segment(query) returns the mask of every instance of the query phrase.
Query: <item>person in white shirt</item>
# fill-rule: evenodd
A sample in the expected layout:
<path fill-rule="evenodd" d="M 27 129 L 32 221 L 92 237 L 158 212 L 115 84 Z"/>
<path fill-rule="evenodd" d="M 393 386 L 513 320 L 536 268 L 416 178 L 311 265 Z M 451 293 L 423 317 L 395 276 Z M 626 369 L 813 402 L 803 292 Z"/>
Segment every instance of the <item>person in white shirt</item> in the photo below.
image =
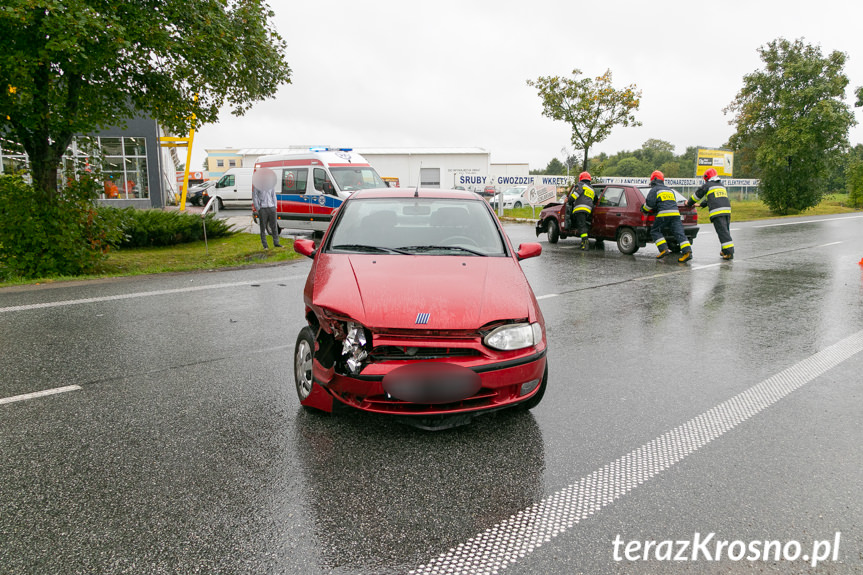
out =
<path fill-rule="evenodd" d="M 252 196 L 254 208 L 258 215 L 261 241 L 264 249 L 268 249 L 266 236 L 268 231 L 272 237 L 274 247 L 282 247 L 279 241 L 279 229 L 276 216 L 277 201 L 276 196 L 277 175 L 273 171 L 267 168 L 260 168 L 255 170 L 253 178 L 253 191 Z"/>

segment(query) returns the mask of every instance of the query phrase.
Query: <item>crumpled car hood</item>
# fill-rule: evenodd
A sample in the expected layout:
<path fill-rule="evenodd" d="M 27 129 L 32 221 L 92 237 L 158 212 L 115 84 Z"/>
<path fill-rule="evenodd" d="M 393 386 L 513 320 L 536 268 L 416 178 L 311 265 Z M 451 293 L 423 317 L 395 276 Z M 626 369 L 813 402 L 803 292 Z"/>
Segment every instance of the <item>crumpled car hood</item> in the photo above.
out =
<path fill-rule="evenodd" d="M 447 330 L 474 329 L 496 320 L 533 318 L 531 311 L 534 305 L 531 290 L 517 262 L 509 257 L 375 255 L 361 254 L 330 254 L 320 253 L 316 261 L 313 280 L 312 303 L 360 322 L 370 328 L 401 329 L 443 329 Z"/>

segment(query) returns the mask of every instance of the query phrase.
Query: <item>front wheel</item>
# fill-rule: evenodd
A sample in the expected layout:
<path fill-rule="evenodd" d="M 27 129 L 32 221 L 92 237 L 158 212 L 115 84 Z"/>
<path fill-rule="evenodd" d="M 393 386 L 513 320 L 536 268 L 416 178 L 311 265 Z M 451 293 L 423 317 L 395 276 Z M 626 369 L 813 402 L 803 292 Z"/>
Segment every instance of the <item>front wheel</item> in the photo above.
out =
<path fill-rule="evenodd" d="M 621 253 L 628 255 L 634 254 L 639 248 L 636 233 L 632 228 L 623 228 L 618 232 L 617 241 L 618 248 Z"/>
<path fill-rule="evenodd" d="M 296 341 L 295 350 L 294 375 L 297 394 L 300 401 L 301 402 L 308 398 L 311 393 L 313 384 L 313 362 L 315 347 L 315 341 L 314 334 L 310 326 L 306 326 L 299 333 Z"/>
<path fill-rule="evenodd" d="M 560 233 L 559 226 L 556 220 L 551 219 L 547 221 L 546 226 L 547 238 L 550 244 L 555 244 L 559 241 Z"/>
<path fill-rule="evenodd" d="M 514 209 L 517 209 L 522 207 L 522 204 L 519 202 L 515 202 L 514 207 Z"/>

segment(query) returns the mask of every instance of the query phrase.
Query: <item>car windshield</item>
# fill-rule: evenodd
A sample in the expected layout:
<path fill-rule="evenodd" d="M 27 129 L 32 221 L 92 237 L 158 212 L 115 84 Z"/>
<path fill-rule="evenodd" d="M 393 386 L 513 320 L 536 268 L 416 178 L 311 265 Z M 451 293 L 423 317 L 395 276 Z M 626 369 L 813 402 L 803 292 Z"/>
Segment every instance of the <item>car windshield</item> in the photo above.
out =
<path fill-rule="evenodd" d="M 678 191 L 674 190 L 676 200 L 678 204 L 684 203 L 688 200 L 682 195 Z M 645 200 L 649 193 L 651 188 L 649 187 L 638 187 Z"/>
<path fill-rule="evenodd" d="M 354 191 L 362 189 L 369 189 L 386 188 L 387 184 L 380 177 L 375 170 L 367 166 L 365 167 L 337 167 L 331 168 L 332 174 L 340 190 L 347 191 Z"/>
<path fill-rule="evenodd" d="M 331 231 L 326 251 L 341 253 L 391 253 L 395 254 L 505 256 L 505 245 L 498 226 L 484 201 L 452 198 L 405 198 L 365 198 L 346 201 L 340 209 L 340 214 Z"/>

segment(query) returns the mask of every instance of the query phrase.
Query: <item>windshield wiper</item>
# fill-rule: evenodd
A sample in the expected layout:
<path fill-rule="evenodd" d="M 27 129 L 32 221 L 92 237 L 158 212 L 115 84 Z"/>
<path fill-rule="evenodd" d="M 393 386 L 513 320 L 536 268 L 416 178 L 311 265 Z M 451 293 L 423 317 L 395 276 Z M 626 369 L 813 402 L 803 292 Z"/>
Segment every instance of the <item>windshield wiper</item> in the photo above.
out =
<path fill-rule="evenodd" d="M 400 249 L 388 248 L 377 246 L 358 244 L 346 244 L 333 246 L 331 249 L 340 250 L 345 250 L 365 252 L 376 253 L 397 253 L 409 255 L 408 252 L 403 251 Z"/>
<path fill-rule="evenodd" d="M 488 254 L 475 250 L 459 246 L 429 245 L 416 245 L 412 246 L 402 246 L 397 249 L 411 252 L 434 251 L 451 251 L 453 250 L 466 252 L 478 256 L 487 257 Z"/>

